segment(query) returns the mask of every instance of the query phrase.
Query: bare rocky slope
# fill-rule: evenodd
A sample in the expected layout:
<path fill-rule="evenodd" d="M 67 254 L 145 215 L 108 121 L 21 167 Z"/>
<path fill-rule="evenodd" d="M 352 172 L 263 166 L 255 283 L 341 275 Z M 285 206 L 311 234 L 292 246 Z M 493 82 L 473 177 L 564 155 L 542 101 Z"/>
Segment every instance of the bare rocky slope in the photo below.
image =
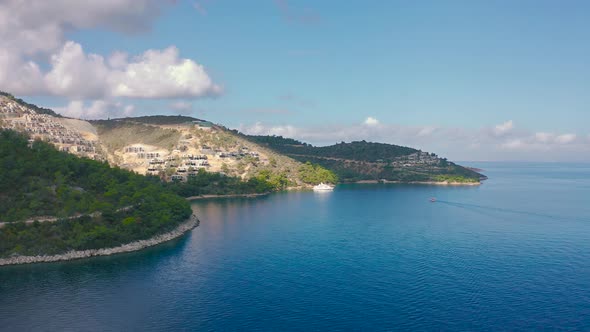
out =
<path fill-rule="evenodd" d="M 28 133 L 32 139 L 41 139 L 51 142 L 61 150 L 92 159 L 107 161 L 111 164 L 143 174 L 155 175 L 165 180 L 185 180 L 202 169 L 248 179 L 256 176 L 262 172 L 286 177 L 294 188 L 308 186 L 301 180 L 300 167 L 307 161 L 321 165 L 337 173 L 341 180 L 348 181 L 381 180 L 436 182 L 442 183 L 459 182 L 479 183 L 485 176 L 451 163 L 447 164 L 446 159 L 414 149 L 376 143 L 356 142 L 320 148 L 282 137 L 259 136 L 248 136 L 204 120 L 182 116 L 150 116 L 105 120 L 87 121 L 63 117 L 50 110 L 29 104 L 6 93 L 0 93 L 0 128 L 8 128 Z M 358 155 L 358 151 L 371 152 L 371 160 Z M 392 150 L 400 156 L 394 158 L 390 156 Z"/>
<path fill-rule="evenodd" d="M 284 174 L 294 186 L 303 186 L 298 171 L 302 163 L 261 146 L 221 126 L 202 120 L 189 117 L 175 116 L 156 116 L 93 121 L 87 121 L 62 117 L 46 109 L 42 109 L 3 93 L 0 97 L 0 127 L 27 133 L 34 139 L 40 139 L 54 144 L 58 149 L 91 159 L 107 161 L 111 164 L 143 174 L 155 175 L 167 180 L 185 180 L 200 169 L 248 179 L 264 171 L 273 174 Z"/>

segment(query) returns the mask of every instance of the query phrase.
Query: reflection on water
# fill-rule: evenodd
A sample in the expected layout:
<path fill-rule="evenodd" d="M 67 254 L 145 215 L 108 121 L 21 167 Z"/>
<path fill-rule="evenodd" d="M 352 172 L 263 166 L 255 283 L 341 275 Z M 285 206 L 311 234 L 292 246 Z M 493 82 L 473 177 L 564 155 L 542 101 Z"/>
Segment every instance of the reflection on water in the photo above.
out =
<path fill-rule="evenodd" d="M 287 192 L 254 199 L 220 199 L 194 202 L 193 207 L 202 223 L 184 238 L 141 252 L 62 263 L 0 268 L 0 330 L 361 330 L 535 330 L 546 329 L 585 330 L 590 324 L 590 219 L 589 188 L 590 168 L 546 167 L 486 164 L 481 166 L 491 178 L 479 187 L 455 187 L 388 185 L 339 185 L 334 192 Z M 430 196 L 455 204 L 429 203 Z M 551 219 L 545 216 L 576 216 L 570 220 Z"/>

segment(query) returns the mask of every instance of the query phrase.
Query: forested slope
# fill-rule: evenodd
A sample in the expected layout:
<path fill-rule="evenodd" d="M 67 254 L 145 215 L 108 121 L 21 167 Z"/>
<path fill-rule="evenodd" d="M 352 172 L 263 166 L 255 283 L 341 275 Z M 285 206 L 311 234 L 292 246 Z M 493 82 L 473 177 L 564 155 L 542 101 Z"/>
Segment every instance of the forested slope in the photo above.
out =
<path fill-rule="evenodd" d="M 140 175 L 117 168 L 112 168 L 106 163 L 80 158 L 70 154 L 58 151 L 50 144 L 37 141 L 30 146 L 26 136 L 12 131 L 0 131 L 0 219 L 4 223 L 0 229 L 0 258 L 14 254 L 25 255 L 54 254 L 68 251 L 111 247 L 149 237 L 172 229 L 191 215 L 190 205 L 182 198 L 165 188 L 159 179 Z M 62 218 L 54 222 L 36 222 L 26 225 L 25 220 L 44 220 L 46 216 Z"/>
<path fill-rule="evenodd" d="M 309 162 L 320 165 L 334 172 L 343 182 L 366 180 L 381 180 L 405 182 L 441 182 L 466 183 L 476 183 L 485 178 L 485 176 L 430 153 L 407 147 L 389 144 L 360 141 L 347 143 L 343 142 L 334 145 L 318 147 L 289 138 L 285 138 L 281 136 L 254 136 L 242 135 L 250 140 L 301 162 Z"/>

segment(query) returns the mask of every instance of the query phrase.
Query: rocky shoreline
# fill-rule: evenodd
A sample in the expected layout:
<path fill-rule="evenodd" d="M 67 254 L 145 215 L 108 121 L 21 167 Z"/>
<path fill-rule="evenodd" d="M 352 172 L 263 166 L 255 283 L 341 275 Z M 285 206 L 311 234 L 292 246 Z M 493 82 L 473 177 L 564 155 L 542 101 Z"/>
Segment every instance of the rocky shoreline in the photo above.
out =
<path fill-rule="evenodd" d="M 380 183 L 393 184 L 409 184 L 426 185 L 449 186 L 477 186 L 481 185 L 481 182 L 459 182 L 439 181 L 441 182 L 433 181 L 406 181 L 408 182 L 400 181 L 376 180 L 360 180 L 353 183 L 364 184 L 376 184 Z"/>
<path fill-rule="evenodd" d="M 204 199 L 223 198 L 252 198 L 266 196 L 270 194 L 270 192 L 266 192 L 268 193 L 263 193 L 241 194 L 235 194 L 221 195 L 205 194 L 207 195 L 193 196 L 187 197 L 186 200 L 191 201 Z"/>
<path fill-rule="evenodd" d="M 97 256 L 105 256 L 136 251 L 160 244 L 177 238 L 198 226 L 200 221 L 194 214 L 190 219 L 180 225 L 175 229 L 169 232 L 155 236 L 149 239 L 136 241 L 113 248 L 93 249 L 81 251 L 71 251 L 63 254 L 46 256 L 18 256 L 7 258 L 0 258 L 0 266 L 10 265 L 53 262 L 64 261 L 87 258 Z"/>

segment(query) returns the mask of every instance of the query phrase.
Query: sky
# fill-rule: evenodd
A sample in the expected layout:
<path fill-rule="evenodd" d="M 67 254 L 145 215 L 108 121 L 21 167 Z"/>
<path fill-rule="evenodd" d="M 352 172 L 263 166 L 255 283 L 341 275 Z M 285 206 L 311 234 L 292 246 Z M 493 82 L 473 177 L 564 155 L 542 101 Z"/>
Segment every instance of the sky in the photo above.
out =
<path fill-rule="evenodd" d="M 376 141 L 409 146 L 436 153 L 452 160 L 541 161 L 590 162 L 590 43 L 590 1 L 499 0 L 495 1 L 327 1 L 265 0 L 243 1 L 215 0 L 104 0 L 91 1 L 63 0 L 0 0 L 0 89 L 71 117 L 88 119 L 159 114 L 179 114 L 203 118 L 247 133 L 284 135 L 319 145 L 355 140 Z"/>

